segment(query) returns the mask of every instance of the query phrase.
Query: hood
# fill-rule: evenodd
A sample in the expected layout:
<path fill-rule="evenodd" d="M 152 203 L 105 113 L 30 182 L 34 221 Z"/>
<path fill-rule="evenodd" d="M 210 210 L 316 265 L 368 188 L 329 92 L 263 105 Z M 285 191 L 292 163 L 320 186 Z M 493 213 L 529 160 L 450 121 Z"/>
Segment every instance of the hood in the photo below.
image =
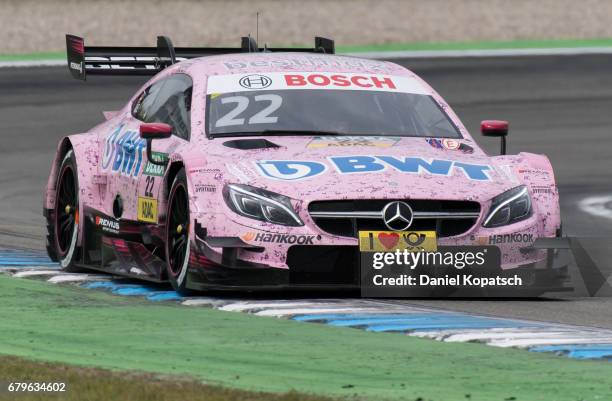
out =
<path fill-rule="evenodd" d="M 336 199 L 436 199 L 485 201 L 520 183 L 508 178 L 508 170 L 483 152 L 469 139 L 448 140 L 427 138 L 304 136 L 296 137 L 277 136 L 265 138 L 239 138 L 221 138 L 215 139 L 214 153 L 221 157 L 221 165 L 225 167 L 225 181 L 248 184 L 305 201 Z"/>

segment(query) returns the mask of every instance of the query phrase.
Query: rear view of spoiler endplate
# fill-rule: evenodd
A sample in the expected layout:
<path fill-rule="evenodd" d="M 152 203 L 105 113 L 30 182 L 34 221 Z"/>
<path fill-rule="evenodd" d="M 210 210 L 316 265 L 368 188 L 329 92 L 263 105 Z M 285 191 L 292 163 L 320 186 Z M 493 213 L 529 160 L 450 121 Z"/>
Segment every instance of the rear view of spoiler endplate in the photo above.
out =
<path fill-rule="evenodd" d="M 174 48 L 170 39 L 164 36 L 157 36 L 157 47 L 95 47 L 85 46 L 84 39 L 74 35 L 66 35 L 68 68 L 75 79 L 85 80 L 87 75 L 154 75 L 175 62 L 193 58 L 216 55 L 246 52 L 306 52 L 334 54 L 335 50 L 334 41 L 329 39 L 319 37 L 315 37 L 315 47 L 311 49 L 299 48 L 259 48 L 255 40 L 250 37 L 242 37 L 241 48 Z"/>

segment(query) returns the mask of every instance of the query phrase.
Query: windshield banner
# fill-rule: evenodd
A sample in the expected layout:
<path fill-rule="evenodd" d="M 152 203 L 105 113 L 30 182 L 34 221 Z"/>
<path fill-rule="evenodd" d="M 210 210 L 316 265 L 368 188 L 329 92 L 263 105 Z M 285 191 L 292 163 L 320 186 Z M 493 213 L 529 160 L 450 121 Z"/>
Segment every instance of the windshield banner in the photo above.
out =
<path fill-rule="evenodd" d="M 210 76 L 208 80 L 207 94 L 211 95 L 218 94 L 240 92 L 255 90 L 281 90 L 300 89 L 355 90 L 393 92 L 419 94 L 425 95 L 429 94 L 425 87 L 415 78 L 407 76 L 395 76 L 375 74 L 310 72 L 295 72 L 280 72 L 261 74 L 241 74 L 219 75 Z"/>

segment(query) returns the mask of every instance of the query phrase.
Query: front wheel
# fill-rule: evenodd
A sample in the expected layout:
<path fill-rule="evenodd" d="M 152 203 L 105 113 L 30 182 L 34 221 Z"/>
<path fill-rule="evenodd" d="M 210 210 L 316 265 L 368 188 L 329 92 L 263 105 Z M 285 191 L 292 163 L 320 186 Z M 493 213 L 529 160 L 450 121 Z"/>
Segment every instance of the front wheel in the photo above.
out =
<path fill-rule="evenodd" d="M 186 175 L 184 168 L 178 172 L 175 178 L 170 191 L 166 220 L 166 262 L 168 279 L 175 291 L 185 295 L 189 293 L 186 287 L 188 266 L 190 254 L 189 228 L 189 202 Z"/>

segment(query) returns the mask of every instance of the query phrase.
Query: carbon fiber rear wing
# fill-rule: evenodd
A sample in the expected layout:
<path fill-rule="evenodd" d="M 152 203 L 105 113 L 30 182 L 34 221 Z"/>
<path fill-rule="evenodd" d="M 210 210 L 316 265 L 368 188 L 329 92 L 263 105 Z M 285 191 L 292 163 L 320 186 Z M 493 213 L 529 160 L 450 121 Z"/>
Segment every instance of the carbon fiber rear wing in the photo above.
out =
<path fill-rule="evenodd" d="M 255 40 L 250 37 L 242 37 L 241 48 L 200 48 L 174 47 L 170 39 L 164 36 L 157 36 L 157 47 L 101 47 L 85 46 L 84 39 L 74 35 L 66 34 L 68 68 L 75 79 L 85 80 L 87 75 L 154 75 L 168 66 L 180 61 L 200 57 L 225 54 L 251 52 L 307 52 L 331 54 L 335 53 L 334 40 L 319 37 L 315 37 L 315 48 L 259 48 Z"/>

